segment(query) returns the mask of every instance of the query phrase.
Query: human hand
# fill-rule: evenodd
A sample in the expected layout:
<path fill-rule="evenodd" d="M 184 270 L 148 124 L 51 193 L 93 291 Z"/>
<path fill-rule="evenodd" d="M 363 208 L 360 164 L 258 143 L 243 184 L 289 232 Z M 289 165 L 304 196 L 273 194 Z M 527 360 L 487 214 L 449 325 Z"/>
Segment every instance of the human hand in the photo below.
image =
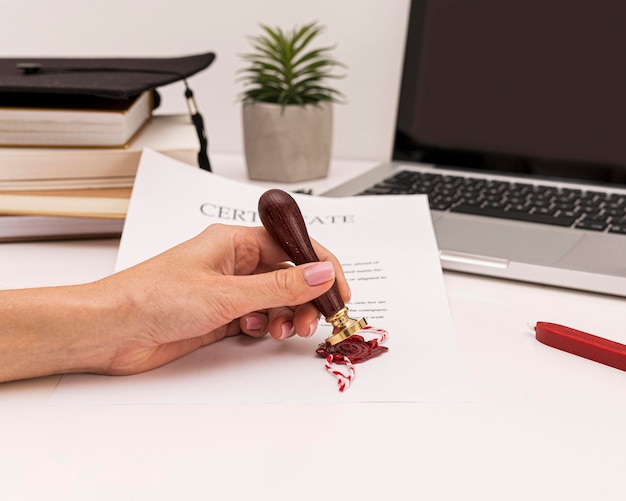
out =
<path fill-rule="evenodd" d="M 97 330 L 109 333 L 110 353 L 104 367 L 95 371 L 111 374 L 127 374 L 141 372 L 159 366 L 201 347 L 226 337 L 242 333 L 258 338 L 268 333 L 276 339 L 284 339 L 296 334 L 307 337 L 314 333 L 318 324 L 319 313 L 310 301 L 327 291 L 336 279 L 342 298 L 348 302 L 350 293 L 339 262 L 327 249 L 312 241 L 320 261 L 295 267 L 285 263 L 287 256 L 262 227 L 249 228 L 215 224 L 199 235 L 145 262 L 90 285 L 97 297 L 106 302 L 113 298 L 109 315 Z"/>

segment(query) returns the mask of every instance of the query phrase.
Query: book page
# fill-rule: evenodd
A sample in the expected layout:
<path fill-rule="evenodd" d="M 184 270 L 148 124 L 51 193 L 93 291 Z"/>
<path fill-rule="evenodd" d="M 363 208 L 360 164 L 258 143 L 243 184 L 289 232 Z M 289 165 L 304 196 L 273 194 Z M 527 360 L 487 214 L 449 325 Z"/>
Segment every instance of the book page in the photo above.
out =
<path fill-rule="evenodd" d="M 302 211 L 310 236 L 332 251 L 342 263 L 352 291 L 352 301 L 347 304 L 352 318 L 365 317 L 370 325 L 388 330 L 388 352 L 355 366 L 356 375 L 350 387 L 342 394 L 315 350 L 331 333 L 331 326 L 323 322 L 314 337 L 306 339 L 298 337 L 277 341 L 269 337 L 253 339 L 243 335 L 222 340 L 165 366 L 143 374 L 121 377 L 86 375 L 65 375 L 51 398 L 50 403 L 137 404 L 168 404 L 266 402 L 453 401 L 471 400 L 472 396 L 449 313 L 436 244 L 426 196 L 416 195 L 328 198 L 293 194 Z M 256 206 L 263 189 L 227 179 L 181 163 L 150 150 L 145 150 L 140 163 L 118 254 L 116 270 L 127 268 L 194 236 L 213 223 L 248 225 L 260 225 Z"/>

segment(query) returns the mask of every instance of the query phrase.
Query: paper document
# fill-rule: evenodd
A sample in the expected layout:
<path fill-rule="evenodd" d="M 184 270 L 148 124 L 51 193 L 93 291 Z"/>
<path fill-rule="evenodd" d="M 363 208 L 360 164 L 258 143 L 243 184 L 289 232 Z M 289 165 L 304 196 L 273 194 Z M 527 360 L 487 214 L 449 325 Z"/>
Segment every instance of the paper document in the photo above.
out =
<path fill-rule="evenodd" d="M 315 335 L 307 339 L 295 336 L 285 341 L 277 341 L 269 337 L 254 339 L 242 335 L 222 340 L 165 366 L 143 374 L 121 377 L 86 375 L 65 375 L 51 397 L 50 403 L 135 404 L 176 404 L 262 402 L 461 401 L 473 399 L 449 313 L 437 249 L 426 196 L 416 195 L 328 198 L 293 194 L 302 211 L 310 236 L 332 251 L 342 263 L 352 291 L 352 302 L 347 304 L 352 318 L 365 317 L 370 325 L 387 329 L 389 351 L 374 359 L 355 365 L 356 377 L 348 389 L 341 394 L 333 377 L 324 369 L 324 359 L 315 354 L 315 349 L 332 331 L 324 321 Z M 264 189 L 230 180 L 176 161 L 151 150 L 145 150 L 140 161 L 115 268 L 119 270 L 132 266 L 200 233 L 207 225 L 218 223 L 260 226 L 256 205 Z"/>

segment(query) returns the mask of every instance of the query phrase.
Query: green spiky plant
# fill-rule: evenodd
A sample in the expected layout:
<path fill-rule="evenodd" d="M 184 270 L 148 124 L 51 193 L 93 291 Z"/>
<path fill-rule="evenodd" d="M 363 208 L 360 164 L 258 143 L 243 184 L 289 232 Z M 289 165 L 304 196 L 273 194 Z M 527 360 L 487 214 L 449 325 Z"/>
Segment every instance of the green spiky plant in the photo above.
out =
<path fill-rule="evenodd" d="M 334 47 L 310 48 L 311 44 L 324 29 L 315 22 L 288 31 L 260 24 L 264 33 L 250 38 L 254 51 L 241 57 L 250 64 L 241 71 L 245 89 L 242 95 L 242 101 L 247 104 L 258 102 L 286 105 L 298 105 L 317 104 L 321 102 L 341 102 L 343 97 L 341 93 L 327 84 L 328 79 L 342 78 L 334 72 L 339 67 L 346 67 L 332 57 L 331 53 Z"/>

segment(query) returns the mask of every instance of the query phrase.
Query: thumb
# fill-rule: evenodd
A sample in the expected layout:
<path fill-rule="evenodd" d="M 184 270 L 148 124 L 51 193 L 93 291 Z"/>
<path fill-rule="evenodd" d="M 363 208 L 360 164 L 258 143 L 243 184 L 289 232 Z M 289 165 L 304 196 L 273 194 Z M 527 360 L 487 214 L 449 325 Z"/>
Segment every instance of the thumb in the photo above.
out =
<path fill-rule="evenodd" d="M 237 277 L 236 287 L 233 291 L 231 304 L 240 311 L 234 313 L 234 319 L 252 311 L 285 306 L 293 306 L 306 303 L 318 297 L 330 289 L 335 279 L 335 271 L 332 263 L 328 261 L 319 261 L 254 275 Z"/>

